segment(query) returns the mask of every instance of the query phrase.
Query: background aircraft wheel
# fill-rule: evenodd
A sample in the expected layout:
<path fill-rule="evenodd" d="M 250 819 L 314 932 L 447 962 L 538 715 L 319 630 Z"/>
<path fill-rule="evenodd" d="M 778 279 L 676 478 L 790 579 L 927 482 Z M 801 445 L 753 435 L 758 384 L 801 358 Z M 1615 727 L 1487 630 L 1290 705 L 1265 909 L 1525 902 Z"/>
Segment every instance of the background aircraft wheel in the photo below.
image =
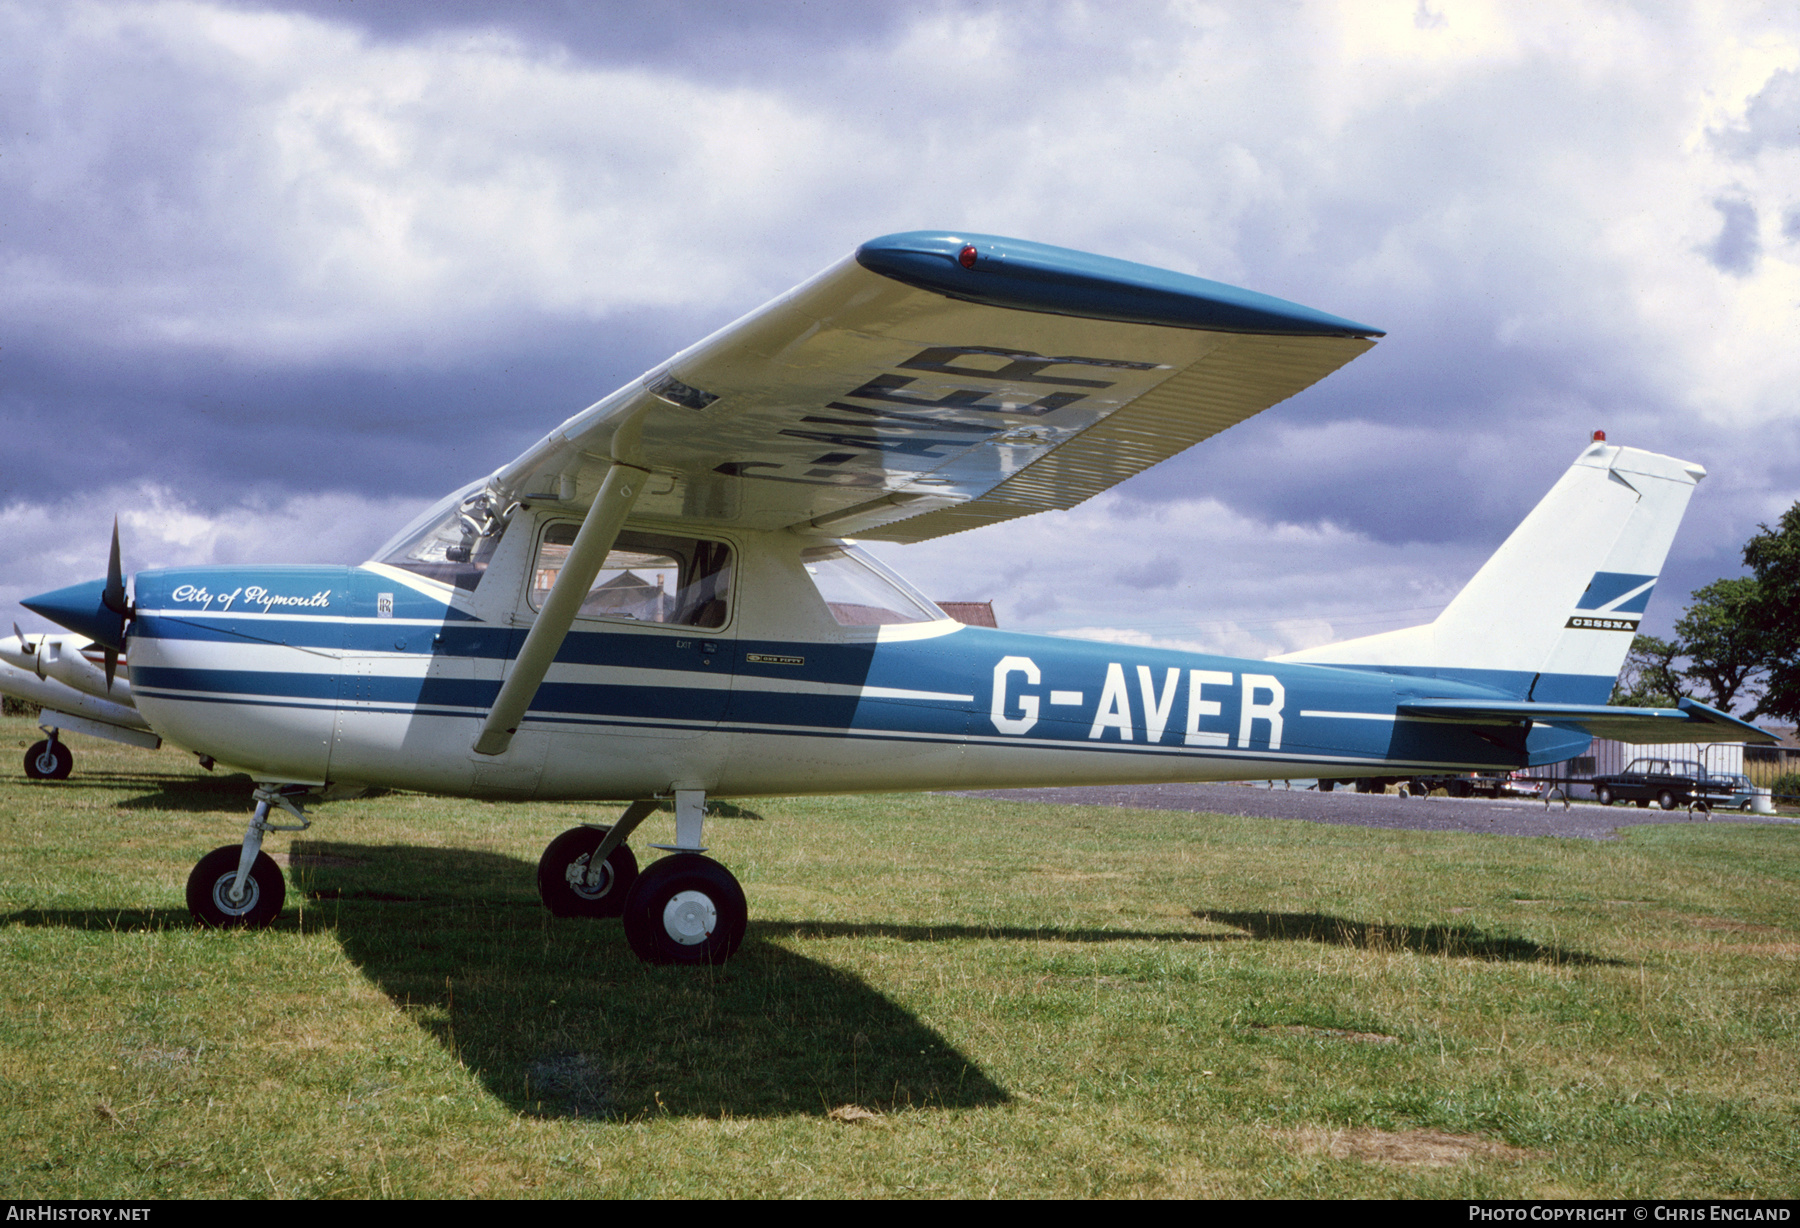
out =
<path fill-rule="evenodd" d="M 73 763 L 73 754 L 63 742 L 52 743 L 47 740 L 40 740 L 27 750 L 24 760 L 24 767 L 27 778 L 41 780 L 63 780 L 70 775 Z"/>
<path fill-rule="evenodd" d="M 559 917 L 616 917 L 622 915 L 630 892 L 640 874 L 634 852 L 625 844 L 617 845 L 600 868 L 599 882 L 590 886 L 587 880 L 591 858 L 607 834 L 595 828 L 579 827 L 564 832 L 548 845 L 538 864 L 537 879 L 541 900 L 552 914 Z"/>
<path fill-rule="evenodd" d="M 1336 781 L 1329 779 L 1319 779 L 1317 782 L 1317 791 L 1324 793 L 1333 791 Z"/>
<path fill-rule="evenodd" d="M 227 845 L 214 850 L 202 858 L 190 875 L 186 891 L 188 907 L 196 920 L 206 926 L 220 928 L 259 928 L 268 926 L 280 912 L 285 901 L 285 882 L 280 870 L 267 854 L 258 852 L 246 883 L 245 899 L 234 903 L 228 894 L 235 878 L 242 850 L 240 845 Z"/>
<path fill-rule="evenodd" d="M 747 929 L 747 904 L 740 884 L 721 864 L 697 854 L 677 853 L 655 862 L 641 873 L 625 904 L 624 927 L 629 944 L 641 960 L 661 964 L 722 964 L 739 948 Z"/>
<path fill-rule="evenodd" d="M 1610 806 L 1615 799 L 1612 791 L 1609 787 L 1601 786 L 1596 793 L 1596 799 L 1598 803 L 1604 806 Z"/>
<path fill-rule="evenodd" d="M 1677 808 L 1677 800 L 1672 792 L 1667 789 L 1659 793 L 1657 800 L 1659 807 L 1666 811 L 1671 811 Z"/>

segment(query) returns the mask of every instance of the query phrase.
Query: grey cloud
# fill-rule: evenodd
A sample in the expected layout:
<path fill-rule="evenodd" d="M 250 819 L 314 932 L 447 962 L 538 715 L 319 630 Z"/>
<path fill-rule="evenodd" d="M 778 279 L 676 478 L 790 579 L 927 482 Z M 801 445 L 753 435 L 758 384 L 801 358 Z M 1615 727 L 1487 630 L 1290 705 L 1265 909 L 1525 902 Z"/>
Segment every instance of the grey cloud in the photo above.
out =
<path fill-rule="evenodd" d="M 137 39 L 75 50 L 50 15 L 12 26 L 0 210 L 8 225 L 0 357 L 0 504 L 154 478 L 199 508 L 226 513 L 249 491 L 294 487 L 374 498 L 429 498 L 504 461 L 567 415 L 874 234 L 926 225 L 967 225 L 1180 268 L 1368 321 L 1391 336 L 1339 375 L 1122 488 L 1138 510 L 1209 495 L 1257 525 L 1331 525 L 1337 545 L 1272 568 L 1260 537 L 1208 562 L 1202 604 L 1217 594 L 1248 626 L 1257 608 L 1334 613 L 1307 595 L 1346 551 L 1384 560 L 1383 602 L 1406 605 L 1493 548 L 1599 426 L 1620 441 L 1698 459 L 1724 477 L 1703 487 L 1669 575 L 1697 588 L 1779 495 L 1800 485 L 1796 431 L 1708 419 L 1679 345 L 1709 321 L 1659 321 L 1643 313 L 1648 299 L 1683 301 L 1684 282 L 1640 283 L 1637 251 L 1611 245 L 1615 186 L 1646 167 L 1685 169 L 1672 152 L 1692 119 L 1680 37 L 1661 27 L 1639 31 L 1670 53 L 1620 73 L 1540 47 L 1473 57 L 1440 74 L 1400 43 L 1339 63 L 1330 37 L 1262 6 L 1115 10 L 1076 4 L 475 5 L 313 2 L 236 8 L 305 13 L 333 23 L 329 64 L 225 55 L 154 22 L 195 7 L 120 6 Z M 1715 263 L 1754 276 L 1754 209 L 1711 181 L 1668 189 L 1722 204 Z M 406 233 L 401 270 L 444 263 L 452 273 L 408 286 L 343 255 L 386 225 Z M 1015 617 L 1101 619 L 1034 562 Z M 1784 77 L 1750 107 L 1759 147 L 1776 148 Z M 1448 54 L 1456 25 L 1415 34 L 1402 9 L 1389 34 Z M 1094 581 L 1108 583 L 1159 552 L 1137 543 Z M 1672 265 L 1735 292 L 1675 244 Z M 1213 576 L 1242 563 L 1250 578 L 1219 595 Z M 626 78 L 641 110 L 608 111 Z M 952 551 L 990 554 L 982 539 L 957 538 Z M 1055 559 L 1054 535 L 1019 539 Z M 381 92 L 402 69 L 415 92 Z"/>
<path fill-rule="evenodd" d="M 148 354 L 128 347 L 64 346 L 46 329 L 12 336 L 0 358 L 0 436 L 8 440 L 0 484 L 0 502 L 51 500 L 67 492 L 73 480 L 86 487 L 121 485 L 143 477 L 173 487 L 193 506 L 212 512 L 258 494 L 351 491 L 376 497 L 431 497 L 497 468 L 562 421 L 695 339 L 694 322 L 653 311 L 625 321 L 518 320 L 519 331 L 507 342 L 490 343 L 461 364 L 409 364 L 398 354 L 389 365 L 259 363 L 240 356 L 180 350 Z M 72 448 L 82 457 L 78 474 L 68 464 Z"/>
<path fill-rule="evenodd" d="M 1749 102 L 1743 122 L 1713 134 L 1713 139 L 1722 149 L 1736 157 L 1751 158 L 1767 148 L 1785 148 L 1800 147 L 1800 72 L 1790 69 L 1781 69 L 1774 72 L 1762 89 Z"/>
<path fill-rule="evenodd" d="M 778 65 L 828 70 L 833 59 L 892 41 L 909 23 L 936 13 L 977 13 L 999 9 L 1002 0 L 869 3 L 865 0 L 657 0 L 525 0 L 498 6 L 483 0 L 385 0 L 374 4 L 349 0 L 240 0 L 239 8 L 295 13 L 353 26 L 380 40 L 413 41 L 492 31 L 596 64 L 647 67 L 714 82 L 766 77 Z M 1052 5 L 1005 0 L 1012 9 L 1043 12 Z"/>
<path fill-rule="evenodd" d="M 1741 277 L 1754 272 L 1761 253 L 1757 211 L 1749 201 L 1722 198 L 1713 203 L 1722 217 L 1720 233 L 1703 251 L 1709 261 L 1722 272 Z"/>

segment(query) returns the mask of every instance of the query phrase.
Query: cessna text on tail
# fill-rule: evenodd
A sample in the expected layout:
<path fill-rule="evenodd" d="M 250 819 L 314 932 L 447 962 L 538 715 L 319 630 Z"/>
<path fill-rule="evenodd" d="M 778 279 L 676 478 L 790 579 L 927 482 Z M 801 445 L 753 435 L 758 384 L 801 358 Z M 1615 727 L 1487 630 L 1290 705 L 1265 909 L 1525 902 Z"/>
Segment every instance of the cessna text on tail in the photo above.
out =
<path fill-rule="evenodd" d="M 39 596 L 26 605 L 113 653 L 130 649 L 131 700 L 156 735 L 254 775 L 257 804 L 245 838 L 202 859 L 187 890 L 193 912 L 209 924 L 266 924 L 282 907 L 284 880 L 260 847 L 265 833 L 306 824 L 302 802 L 334 786 L 388 786 L 488 798 L 625 800 L 619 822 L 567 831 L 545 851 L 538 883 L 558 915 L 618 916 L 644 959 L 692 964 L 727 959 L 744 935 L 748 912 L 738 883 L 702 850 L 705 797 L 1049 784 L 1372 775 L 1517 768 L 1576 756 L 1596 733 L 1640 742 L 1762 736 L 1724 714 L 1687 702 L 1678 710 L 1614 710 L 1604 704 L 1701 469 L 1673 459 L 1596 442 L 1432 625 L 1258 662 L 962 627 L 845 538 L 915 541 L 1073 505 L 1299 391 L 1375 344 L 1378 330 L 1265 296 L 1123 262 L 991 236 L 915 232 L 881 239 L 565 422 L 519 458 L 445 498 L 361 567 L 181 568 L 121 575 Z M 673 853 L 640 870 L 627 838 L 665 797 L 676 805 Z"/>

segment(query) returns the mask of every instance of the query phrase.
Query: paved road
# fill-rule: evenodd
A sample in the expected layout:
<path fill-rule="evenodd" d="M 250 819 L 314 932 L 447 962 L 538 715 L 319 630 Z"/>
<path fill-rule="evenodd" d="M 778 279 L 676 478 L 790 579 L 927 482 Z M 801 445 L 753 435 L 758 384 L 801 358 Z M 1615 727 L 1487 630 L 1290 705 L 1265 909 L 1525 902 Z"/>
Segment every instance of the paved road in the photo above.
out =
<path fill-rule="evenodd" d="M 1036 802 L 1177 810 L 1420 831 L 1453 831 L 1515 836 L 1552 836 L 1609 839 L 1622 827 L 1641 824 L 1706 821 L 1685 812 L 1577 803 L 1565 812 L 1560 802 L 1547 809 L 1542 801 L 1518 799 L 1405 798 L 1340 790 L 1329 793 L 1224 784 L 1168 784 L 1157 785 L 970 791 L 959 795 Z M 1713 822 L 1792 822 L 1796 820 L 1715 812 Z"/>

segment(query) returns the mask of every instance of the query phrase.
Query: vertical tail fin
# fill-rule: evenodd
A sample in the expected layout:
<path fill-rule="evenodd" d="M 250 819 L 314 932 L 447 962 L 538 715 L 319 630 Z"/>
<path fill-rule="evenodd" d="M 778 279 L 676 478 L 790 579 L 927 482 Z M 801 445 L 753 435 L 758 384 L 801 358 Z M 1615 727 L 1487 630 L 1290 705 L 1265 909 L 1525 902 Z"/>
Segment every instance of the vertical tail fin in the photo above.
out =
<path fill-rule="evenodd" d="M 1277 660 L 1356 667 L 1481 683 L 1524 698 L 1563 703 L 1604 703 L 1608 698 L 1694 488 L 1706 472 L 1699 465 L 1648 452 L 1594 442 L 1432 624 L 1290 653 Z"/>

